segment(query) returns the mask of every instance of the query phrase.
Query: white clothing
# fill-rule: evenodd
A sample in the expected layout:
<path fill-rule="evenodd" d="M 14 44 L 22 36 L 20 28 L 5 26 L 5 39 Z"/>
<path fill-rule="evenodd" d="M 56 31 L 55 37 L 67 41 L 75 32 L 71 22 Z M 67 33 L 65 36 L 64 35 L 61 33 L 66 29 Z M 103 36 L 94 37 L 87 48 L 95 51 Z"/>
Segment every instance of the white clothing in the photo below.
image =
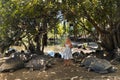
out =
<path fill-rule="evenodd" d="M 65 49 L 63 53 L 63 58 L 66 59 L 72 59 L 72 53 L 71 49 L 68 44 L 65 44 Z"/>

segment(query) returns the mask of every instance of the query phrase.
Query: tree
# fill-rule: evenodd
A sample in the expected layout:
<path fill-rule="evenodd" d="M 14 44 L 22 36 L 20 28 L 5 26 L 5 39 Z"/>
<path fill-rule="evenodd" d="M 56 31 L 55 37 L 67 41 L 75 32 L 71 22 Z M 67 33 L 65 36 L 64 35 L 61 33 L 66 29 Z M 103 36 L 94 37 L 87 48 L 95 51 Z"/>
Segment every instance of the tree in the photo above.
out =
<path fill-rule="evenodd" d="M 57 6 L 56 6 L 54 1 L 34 0 L 29 1 L 27 0 L 19 0 L 21 1 L 13 0 L 9 0 L 11 1 L 5 0 L 1 0 L 0 2 L 1 12 L 2 16 L 1 17 L 3 21 L 3 24 L 0 26 L 4 26 L 2 27 L 2 31 L 4 31 L 4 33 L 0 33 L 4 36 L 0 36 L 2 40 L 1 39 L 1 44 L 2 52 L 7 48 L 15 43 L 15 41 L 17 41 L 22 40 L 23 43 L 26 47 L 27 49 L 31 43 L 32 44 L 34 45 L 37 52 L 38 53 L 40 53 L 40 51 L 43 51 L 44 47 L 45 44 L 44 44 L 47 39 L 45 38 L 48 31 L 49 30 L 53 27 L 55 26 L 58 21 L 58 19 L 56 15 L 58 14 Z M 27 38 L 28 38 L 26 42 L 25 44 L 23 40 Z M 3 46 L 5 47 L 2 47 L 4 43 L 5 44 L 7 44 Z M 9 46 L 8 44 L 9 42 Z M 27 47 L 26 45 L 27 44 Z"/>
<path fill-rule="evenodd" d="M 120 48 L 120 17 L 119 19 L 120 13 L 120 1 L 118 0 L 30 0 L 32 1 L 24 0 L 25 1 L 21 0 L 17 1 L 18 0 L 9 0 L 11 1 L 5 0 L 1 0 L 0 3 L 0 8 L 1 8 L 0 12 L 2 15 L 0 16 L 2 21 L 1 28 L 3 33 L 0 33 L 3 36 L 0 36 L 2 40 L 2 42 L 8 38 L 10 38 L 12 42 L 11 41 L 10 45 L 14 43 L 14 39 L 13 38 L 14 34 L 21 33 L 15 39 L 20 40 L 18 39 L 19 37 L 22 41 L 25 37 L 30 36 L 28 40 L 31 40 L 26 42 L 34 42 L 36 43 L 34 44 L 40 51 L 44 51 L 42 49 L 44 49 L 44 45 L 41 44 L 41 42 L 44 43 L 45 38 L 43 40 L 43 35 L 46 36 L 46 34 L 47 32 L 55 27 L 56 29 L 56 26 L 59 22 L 62 19 L 63 21 L 65 20 L 68 22 L 72 22 L 74 31 L 73 31 L 75 36 L 80 33 L 78 29 L 83 29 L 94 35 L 95 39 L 101 41 L 101 45 L 106 51 L 111 52 L 115 50 L 113 49 Z M 60 17 L 58 17 L 59 13 L 60 11 L 62 15 L 62 18 Z M 33 38 L 38 37 L 38 40 L 35 42 Z M 96 35 L 94 33 L 92 29 L 94 26 Z M 42 33 L 41 31 L 40 29 L 42 29 Z M 15 30 L 18 29 L 17 31 Z"/>
<path fill-rule="evenodd" d="M 72 18 L 70 17 L 65 17 L 69 20 L 80 21 L 78 22 L 85 23 L 79 19 L 81 19 L 81 18 L 85 19 L 91 24 L 92 24 L 96 31 L 98 35 L 96 35 L 101 37 L 99 38 L 100 37 L 96 37 L 101 41 L 101 45 L 106 51 L 111 52 L 115 50 L 113 49 L 120 48 L 120 17 L 119 19 L 120 13 L 120 5 L 119 7 L 120 1 L 118 0 L 91 0 L 77 1 L 67 0 L 66 4 L 67 4 L 66 6 L 69 12 L 64 15 L 71 16 L 72 14 Z M 81 27 L 85 27 L 87 26 L 83 26 Z M 110 53 L 113 54 L 115 53 Z"/>

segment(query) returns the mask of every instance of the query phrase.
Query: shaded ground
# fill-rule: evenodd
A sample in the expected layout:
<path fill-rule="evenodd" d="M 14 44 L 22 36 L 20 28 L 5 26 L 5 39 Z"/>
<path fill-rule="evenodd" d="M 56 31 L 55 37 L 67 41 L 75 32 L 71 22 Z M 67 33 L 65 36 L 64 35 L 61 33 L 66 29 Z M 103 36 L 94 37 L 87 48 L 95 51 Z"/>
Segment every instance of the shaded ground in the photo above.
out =
<path fill-rule="evenodd" d="M 86 69 L 83 67 L 79 67 L 79 64 L 74 64 L 70 66 L 67 67 L 63 66 L 63 61 L 61 60 L 57 60 L 58 62 L 53 65 L 54 66 L 46 71 L 30 71 L 26 69 L 17 70 L 17 71 L 10 73 L 11 72 L 4 73 L 0 73 L 0 80 L 120 80 L 120 76 L 119 78 L 120 72 L 120 65 L 116 65 L 118 68 L 117 72 L 113 73 L 105 74 L 100 74 L 93 72 L 88 72 L 87 69 Z"/>
<path fill-rule="evenodd" d="M 100 74 L 93 72 L 88 72 L 87 69 L 83 68 L 85 67 L 80 67 L 78 63 L 73 63 L 73 65 L 67 67 L 63 66 L 63 60 L 61 59 L 54 59 L 58 61 L 55 61 L 55 65 L 51 66 L 53 67 L 51 68 L 46 71 L 30 71 L 26 69 L 17 70 L 17 71 L 10 73 L 11 72 L 4 73 L 0 73 L 0 80 L 120 80 L 120 76 L 119 78 L 120 72 L 120 64 L 116 65 L 114 65 L 118 68 L 117 72 L 113 73 L 105 74 Z M 47 49 L 49 49 L 48 47 Z"/>

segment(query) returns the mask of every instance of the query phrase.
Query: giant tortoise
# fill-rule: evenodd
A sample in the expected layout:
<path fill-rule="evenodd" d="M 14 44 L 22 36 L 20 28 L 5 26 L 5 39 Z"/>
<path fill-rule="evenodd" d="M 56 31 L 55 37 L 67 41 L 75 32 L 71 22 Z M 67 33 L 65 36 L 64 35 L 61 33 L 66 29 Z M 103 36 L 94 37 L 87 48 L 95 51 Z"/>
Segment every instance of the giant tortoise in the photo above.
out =
<path fill-rule="evenodd" d="M 33 58 L 29 61 L 27 61 L 29 62 L 25 64 L 25 67 L 28 68 L 33 71 L 34 70 L 45 70 L 49 67 L 51 67 L 51 63 L 50 62 L 49 57 L 45 56 L 38 56 Z"/>
<path fill-rule="evenodd" d="M 94 56 L 90 55 L 86 57 L 82 60 L 80 65 L 86 67 L 84 68 L 89 68 L 89 67 L 91 64 L 92 63 L 98 60 L 99 59 Z"/>
<path fill-rule="evenodd" d="M 84 52 L 80 51 L 82 52 L 76 52 L 72 53 L 73 58 L 74 62 L 80 62 L 84 59 L 82 58 L 86 58 L 84 57 L 86 56 Z"/>
<path fill-rule="evenodd" d="M 7 59 L 4 63 L 1 64 L 0 68 L 0 72 L 11 71 L 15 71 L 16 70 L 24 67 L 24 62 L 19 58 L 11 58 Z"/>
<path fill-rule="evenodd" d="M 111 64 L 110 62 L 104 59 L 99 59 L 91 63 L 88 69 L 88 70 L 92 70 L 98 73 L 107 73 L 114 72 L 118 69 L 112 65 Z"/>

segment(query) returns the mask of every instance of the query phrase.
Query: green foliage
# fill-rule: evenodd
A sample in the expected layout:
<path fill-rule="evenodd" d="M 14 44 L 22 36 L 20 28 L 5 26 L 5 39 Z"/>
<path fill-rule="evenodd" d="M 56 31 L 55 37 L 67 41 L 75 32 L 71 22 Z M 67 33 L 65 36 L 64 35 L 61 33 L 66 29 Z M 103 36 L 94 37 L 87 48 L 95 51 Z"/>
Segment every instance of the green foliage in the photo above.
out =
<path fill-rule="evenodd" d="M 6 41 L 7 38 L 9 38 L 14 41 L 14 37 L 16 37 L 15 40 L 18 38 L 26 38 L 26 36 L 30 36 L 31 42 L 34 41 L 35 36 L 39 34 L 43 35 L 44 33 L 52 31 L 53 34 L 55 29 L 55 33 L 61 36 L 62 35 L 63 35 L 65 31 L 68 32 L 69 30 L 69 24 L 67 23 L 73 23 L 74 27 L 73 26 L 73 31 L 70 31 L 70 34 L 78 35 L 85 31 L 86 33 L 87 34 L 91 32 L 93 27 L 95 27 L 95 30 L 98 32 L 111 32 L 110 30 L 114 29 L 114 26 L 118 25 L 118 24 L 120 21 L 120 5 L 119 7 L 120 1 L 118 0 L 0 0 L 0 31 L 1 29 L 0 36 L 0 41 Z M 63 20 L 66 20 L 66 24 L 68 25 L 61 24 Z M 19 35 L 12 36 L 19 31 Z M 11 42 L 9 46 L 15 43 L 13 42 L 15 41 Z M 61 16 L 58 17 L 59 14 L 60 15 L 59 11 L 60 13 L 61 11 Z M 39 30 L 42 28 L 42 31 Z"/>
<path fill-rule="evenodd" d="M 58 24 L 56 27 L 57 29 L 56 30 L 57 34 L 62 35 L 63 35 L 63 31 L 64 32 L 62 24 Z"/>
<path fill-rule="evenodd" d="M 46 25 L 50 26 L 50 31 L 52 28 L 52 27 L 56 25 L 58 21 L 57 17 L 56 17 L 58 13 L 57 6 L 53 4 L 55 4 L 55 2 L 51 1 L 49 1 L 45 2 L 47 1 L 37 0 L 18 0 L 20 1 L 16 0 L 2 0 L 0 1 L 0 5 L 1 11 L 0 9 L 0 14 L 3 14 L 0 16 L 0 20 L 2 24 L 0 24 L 2 32 L 1 30 L 0 35 L 1 33 L 0 39 L 2 39 L 2 42 L 0 43 L 5 42 L 9 44 L 10 45 L 6 45 L 6 46 L 1 49 L 5 50 L 3 48 L 8 47 L 11 45 L 12 45 L 16 42 L 14 41 L 19 41 L 18 37 L 19 38 L 23 38 L 19 40 L 22 40 L 24 38 L 30 38 L 28 39 L 28 43 L 30 42 L 34 42 L 34 39 L 36 35 L 41 34 L 41 35 L 48 31 Z M 17 33 L 18 31 L 19 35 L 14 35 L 13 37 L 13 34 Z M 8 40 L 7 39 L 6 41 L 7 37 L 10 38 L 10 44 Z M 31 37 L 26 37 L 26 36 L 30 36 Z M 41 31 L 40 29 L 42 29 L 42 33 Z M 3 44 L 0 45 L 1 47 Z M 41 26 L 40 24 L 41 22 Z"/>

